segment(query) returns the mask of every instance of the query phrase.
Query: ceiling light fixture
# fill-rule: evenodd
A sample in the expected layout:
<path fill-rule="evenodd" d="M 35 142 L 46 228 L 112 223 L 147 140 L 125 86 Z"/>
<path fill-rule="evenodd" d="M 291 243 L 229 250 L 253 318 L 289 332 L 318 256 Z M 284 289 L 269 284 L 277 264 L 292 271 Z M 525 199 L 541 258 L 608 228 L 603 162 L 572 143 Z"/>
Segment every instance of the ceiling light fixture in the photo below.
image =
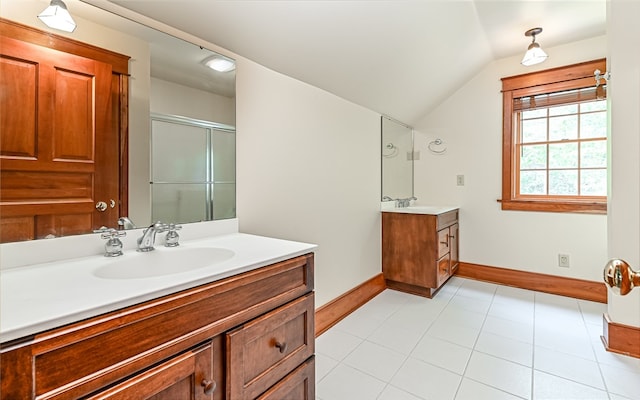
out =
<path fill-rule="evenodd" d="M 76 29 L 76 24 L 67 9 L 65 3 L 61 0 L 51 0 L 50 4 L 43 12 L 38 15 L 38 18 L 45 23 L 48 27 L 68 32 L 72 32 Z"/>
<path fill-rule="evenodd" d="M 525 66 L 529 66 L 541 63 L 547 59 L 547 54 L 541 49 L 539 44 L 535 42 L 535 36 L 542 32 L 542 28 L 538 27 L 536 28 L 532 28 L 525 32 L 525 36 L 529 37 L 530 35 L 532 38 L 532 43 L 528 47 L 527 51 L 522 59 L 521 64 Z"/>
<path fill-rule="evenodd" d="M 228 72 L 233 70 L 236 68 L 235 61 L 226 57 L 219 55 L 215 55 L 208 58 L 203 61 L 204 65 L 216 71 L 221 72 Z"/>

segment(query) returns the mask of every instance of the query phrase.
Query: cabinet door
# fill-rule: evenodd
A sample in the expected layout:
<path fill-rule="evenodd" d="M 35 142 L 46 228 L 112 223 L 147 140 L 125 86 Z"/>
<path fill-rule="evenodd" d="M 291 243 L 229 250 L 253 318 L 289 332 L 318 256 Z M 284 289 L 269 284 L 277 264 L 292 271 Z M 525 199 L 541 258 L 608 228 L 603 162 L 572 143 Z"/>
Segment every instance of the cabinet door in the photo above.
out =
<path fill-rule="evenodd" d="M 273 386 L 266 392 L 256 399 L 258 400 L 315 400 L 315 370 L 314 357 L 312 357 L 295 370 Z"/>
<path fill-rule="evenodd" d="M 456 223 L 449 228 L 450 255 L 450 272 L 453 276 L 458 267 L 459 261 L 459 225 Z"/>
<path fill-rule="evenodd" d="M 450 265 L 450 254 L 447 254 L 437 261 L 437 267 L 436 275 L 437 281 L 437 287 L 439 287 L 449 278 L 451 274 Z"/>
<path fill-rule="evenodd" d="M 97 394 L 88 397 L 88 399 L 131 400 L 145 399 L 150 400 L 211 400 L 217 384 L 213 379 L 213 351 L 211 342 L 200 347 L 177 356 L 155 367 Z"/>
<path fill-rule="evenodd" d="M 449 236 L 450 232 L 448 227 L 439 231 L 437 235 L 438 237 L 438 258 L 442 258 L 442 257 L 450 252 L 450 243 Z"/>

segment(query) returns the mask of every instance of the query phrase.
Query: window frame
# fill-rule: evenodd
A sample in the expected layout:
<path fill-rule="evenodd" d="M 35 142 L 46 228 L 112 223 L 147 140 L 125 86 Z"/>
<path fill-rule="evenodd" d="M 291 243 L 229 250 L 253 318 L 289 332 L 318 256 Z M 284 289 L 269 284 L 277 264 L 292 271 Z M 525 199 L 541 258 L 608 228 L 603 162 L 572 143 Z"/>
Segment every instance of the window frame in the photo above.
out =
<path fill-rule="evenodd" d="M 594 70 L 606 71 L 606 58 L 596 60 L 514 76 L 502 78 L 503 112 L 502 174 L 502 197 L 499 201 L 503 210 L 588 213 L 603 214 L 607 213 L 607 198 L 595 196 L 573 197 L 562 199 L 555 196 L 551 197 L 543 196 L 537 197 L 528 195 L 524 198 L 516 198 L 516 173 L 517 157 L 515 153 L 516 145 L 514 134 L 514 99 L 534 95 L 538 95 L 568 90 L 586 88 L 595 86 Z"/>

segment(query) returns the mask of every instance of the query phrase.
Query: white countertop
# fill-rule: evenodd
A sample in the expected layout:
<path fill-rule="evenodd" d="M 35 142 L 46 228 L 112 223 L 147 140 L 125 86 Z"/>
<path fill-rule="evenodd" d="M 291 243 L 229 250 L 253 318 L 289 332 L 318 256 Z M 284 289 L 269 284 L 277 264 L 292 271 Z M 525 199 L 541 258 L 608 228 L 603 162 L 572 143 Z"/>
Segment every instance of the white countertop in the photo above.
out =
<path fill-rule="evenodd" d="M 418 206 L 414 205 L 414 206 L 405 207 L 401 208 L 391 207 L 384 207 L 380 210 L 383 212 L 404 213 L 416 214 L 439 215 L 451 211 L 459 209 L 459 207 L 455 206 Z"/>
<path fill-rule="evenodd" d="M 110 258 L 96 255 L 85 257 L 2 270 L 0 282 L 0 342 L 5 342 L 149 300 L 162 296 L 241 273 L 311 252 L 317 246 L 309 244 L 239 233 L 233 233 L 209 238 L 181 242 L 180 249 L 210 247 L 230 250 L 235 253 L 232 257 L 213 265 L 178 273 L 142 278 L 114 279 L 102 278 L 95 275 L 96 270 L 116 260 L 135 256 L 141 259 L 146 255 L 126 248 L 122 257 Z M 156 246 L 155 252 L 169 252 L 174 249 Z"/>

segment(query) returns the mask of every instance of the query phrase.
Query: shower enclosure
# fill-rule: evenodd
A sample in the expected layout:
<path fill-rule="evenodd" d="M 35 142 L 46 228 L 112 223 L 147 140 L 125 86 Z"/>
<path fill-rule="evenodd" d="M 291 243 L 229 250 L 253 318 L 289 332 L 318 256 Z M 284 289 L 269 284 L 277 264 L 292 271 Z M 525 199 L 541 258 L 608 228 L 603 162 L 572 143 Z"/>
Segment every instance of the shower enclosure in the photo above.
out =
<path fill-rule="evenodd" d="M 213 122 L 175 116 L 151 114 L 151 169 L 152 221 L 183 223 L 231 218 L 235 218 L 235 127 Z"/>

